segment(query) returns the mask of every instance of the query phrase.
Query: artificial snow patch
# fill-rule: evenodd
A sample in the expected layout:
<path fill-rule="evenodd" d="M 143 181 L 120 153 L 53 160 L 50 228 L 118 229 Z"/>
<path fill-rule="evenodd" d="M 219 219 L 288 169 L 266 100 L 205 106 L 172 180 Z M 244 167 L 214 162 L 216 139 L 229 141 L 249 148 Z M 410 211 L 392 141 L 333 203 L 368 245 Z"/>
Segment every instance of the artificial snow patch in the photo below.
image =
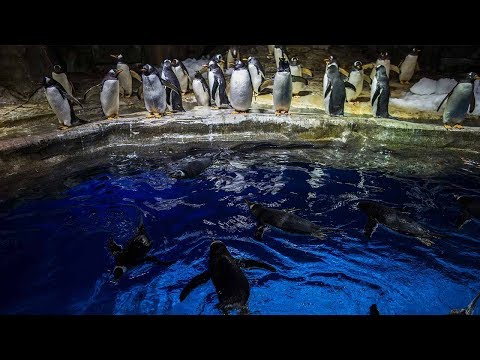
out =
<path fill-rule="evenodd" d="M 423 95 L 413 94 L 409 92 L 402 98 L 390 98 L 390 104 L 400 107 L 414 110 L 433 111 L 437 110 L 438 106 L 446 95 L 442 94 L 435 94 Z"/>
<path fill-rule="evenodd" d="M 458 82 L 454 79 L 448 78 L 442 78 L 437 81 L 436 90 L 435 89 L 435 94 L 447 94 L 454 88 L 457 83 Z"/>
<path fill-rule="evenodd" d="M 429 95 L 435 93 L 436 89 L 437 82 L 434 80 L 427 78 L 423 78 L 415 84 L 410 88 L 410 91 L 415 94 L 422 95 Z"/>

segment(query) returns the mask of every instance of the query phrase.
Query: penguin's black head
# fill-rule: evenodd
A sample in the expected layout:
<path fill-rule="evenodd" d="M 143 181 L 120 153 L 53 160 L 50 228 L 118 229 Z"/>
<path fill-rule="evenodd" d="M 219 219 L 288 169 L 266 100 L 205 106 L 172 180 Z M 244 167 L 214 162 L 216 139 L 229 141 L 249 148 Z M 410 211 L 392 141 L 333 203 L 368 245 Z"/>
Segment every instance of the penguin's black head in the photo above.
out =
<path fill-rule="evenodd" d="M 113 271 L 113 275 L 115 280 L 118 280 L 126 271 L 127 270 L 126 267 L 122 266 L 115 266 L 114 270 Z"/>
<path fill-rule="evenodd" d="M 171 68 L 172 64 L 171 60 L 167 59 L 165 59 L 163 63 L 164 69 L 166 66 L 167 70 L 169 68 Z"/>
<path fill-rule="evenodd" d="M 245 65 L 241 60 L 237 59 L 234 64 L 234 70 L 238 70 L 243 69 L 246 67 Z"/>
<path fill-rule="evenodd" d="M 150 64 L 147 64 L 143 65 L 143 66 L 140 71 L 147 76 L 151 74 L 154 70 L 154 69 Z"/>
<path fill-rule="evenodd" d="M 290 60 L 290 64 L 296 66 L 298 65 L 298 58 L 294 56 L 294 58 L 293 56 Z"/>
<path fill-rule="evenodd" d="M 172 66 L 175 67 L 180 66 L 180 61 L 177 59 L 173 59 L 172 62 Z"/>
<path fill-rule="evenodd" d="M 57 82 L 53 79 L 49 77 L 45 76 L 44 76 L 41 84 L 46 88 L 51 87 L 49 86 L 54 86 Z"/>
<path fill-rule="evenodd" d="M 362 70 L 363 65 L 361 61 L 355 61 L 353 65 L 354 68 L 360 71 L 361 70 Z"/>
<path fill-rule="evenodd" d="M 114 79 L 118 78 L 118 75 L 124 70 L 118 69 L 110 69 L 107 74 L 108 77 L 112 79 Z"/>
<path fill-rule="evenodd" d="M 54 65 L 53 70 L 56 74 L 60 74 L 64 72 L 65 71 L 63 71 L 61 66 L 57 64 L 58 65 Z"/>
<path fill-rule="evenodd" d="M 327 65 L 333 64 L 337 64 L 337 62 L 336 58 L 332 55 L 331 55 L 327 58 L 323 60 L 326 62 L 327 67 L 329 66 Z"/>
<path fill-rule="evenodd" d="M 249 56 L 247 59 L 247 61 L 249 64 L 253 62 L 253 61 L 257 59 L 254 57 Z"/>
<path fill-rule="evenodd" d="M 389 59 L 389 55 L 388 52 L 381 52 L 379 55 L 378 59 L 381 60 L 385 60 Z"/>
<path fill-rule="evenodd" d="M 221 62 L 223 63 L 224 62 L 223 57 L 221 54 L 215 54 L 217 55 L 213 56 L 211 60 L 215 61 L 216 63 Z"/>
<path fill-rule="evenodd" d="M 229 254 L 229 252 L 225 244 L 221 241 L 215 240 L 217 241 L 213 241 L 210 245 L 210 258 L 212 258 L 226 254 Z"/>
<path fill-rule="evenodd" d="M 480 80 L 480 78 L 477 74 L 473 72 L 469 72 L 466 77 L 466 81 L 467 80 L 473 83 L 476 80 Z"/>
<path fill-rule="evenodd" d="M 200 71 L 196 71 L 194 75 L 194 78 L 199 79 L 203 78 L 203 77 Z"/>
<path fill-rule="evenodd" d="M 116 59 L 117 59 L 117 63 L 123 63 L 124 61 L 123 55 L 119 54 L 120 55 L 109 55 L 112 57 Z"/>
<path fill-rule="evenodd" d="M 283 57 L 279 59 L 278 72 L 290 72 L 290 68 L 288 60 L 287 60 Z"/>
<path fill-rule="evenodd" d="M 218 67 L 218 65 L 216 61 L 211 60 L 208 64 L 208 66 L 209 70 L 213 70 L 214 68 Z"/>
<path fill-rule="evenodd" d="M 422 50 L 415 48 L 413 48 L 410 53 L 410 55 L 417 56 L 420 54 L 418 53 Z"/>

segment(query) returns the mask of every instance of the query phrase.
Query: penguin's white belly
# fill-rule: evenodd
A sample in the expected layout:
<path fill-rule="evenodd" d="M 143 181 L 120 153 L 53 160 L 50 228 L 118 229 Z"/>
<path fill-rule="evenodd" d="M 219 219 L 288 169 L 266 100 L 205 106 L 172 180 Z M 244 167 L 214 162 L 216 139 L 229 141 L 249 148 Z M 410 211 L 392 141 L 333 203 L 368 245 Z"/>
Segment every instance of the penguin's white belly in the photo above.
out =
<path fill-rule="evenodd" d="M 292 82 L 292 93 L 293 95 L 297 95 L 297 94 L 305 89 L 305 84 L 301 82 Z M 294 66 L 291 65 L 290 67 L 291 75 L 302 77 L 302 68 L 300 65 Z"/>
<path fill-rule="evenodd" d="M 400 68 L 400 72 L 399 79 L 401 81 L 409 81 L 412 77 L 414 73 L 416 67 L 418 56 L 414 55 L 407 55 Z"/>
<path fill-rule="evenodd" d="M 456 87 L 453 92 L 447 100 L 447 101 L 443 115 L 443 123 L 450 123 L 454 124 L 458 123 L 462 123 L 469 109 L 470 97 L 473 90 L 473 85 L 470 83 L 459 83 Z"/>
<path fill-rule="evenodd" d="M 196 79 L 193 79 L 192 84 L 193 89 L 196 100 L 198 105 L 201 106 L 209 106 L 209 96 L 210 98 L 208 91 L 205 90 L 200 80 Z"/>
<path fill-rule="evenodd" d="M 100 99 L 103 111 L 106 116 L 114 116 L 118 115 L 119 107 L 119 88 L 120 88 L 118 80 L 106 80 L 103 85 L 102 90 L 100 94 Z"/>
<path fill-rule="evenodd" d="M 72 88 L 65 73 L 58 74 L 54 72 L 52 72 L 52 78 L 61 84 L 68 94 L 72 95 Z"/>
<path fill-rule="evenodd" d="M 62 97 L 62 94 L 54 87 L 48 87 L 45 91 L 48 102 L 50 106 L 56 115 L 59 123 L 63 124 L 67 126 L 71 126 L 71 110 L 70 105 L 67 99 Z"/>
<path fill-rule="evenodd" d="M 349 76 L 348 80 L 351 84 L 355 86 L 356 90 L 357 91 L 352 91 L 354 90 L 347 87 L 346 88 L 346 97 L 347 101 L 351 101 L 356 99 L 359 96 L 363 89 L 363 70 L 359 70 L 361 71 L 352 71 Z"/>
<path fill-rule="evenodd" d="M 181 89 L 181 91 L 185 93 L 187 91 L 189 83 L 189 79 L 188 77 L 183 71 L 180 65 L 176 67 L 173 67 L 174 72 L 177 77 L 177 78 L 179 81 Z"/>
<path fill-rule="evenodd" d="M 144 101 L 146 109 L 148 112 L 152 113 L 156 112 L 162 114 L 166 111 L 166 94 L 165 87 L 161 83 L 159 78 L 155 75 L 147 75 L 149 76 L 142 75 L 143 91 Z"/>
<path fill-rule="evenodd" d="M 130 72 L 129 66 L 126 64 L 117 64 L 117 69 L 119 69 L 123 70 L 122 72 L 118 74 L 118 79 L 120 83 L 120 86 L 123 88 L 125 97 L 126 96 L 130 96 L 132 93 L 132 78 Z"/>
<path fill-rule="evenodd" d="M 277 72 L 274 79 L 273 90 L 273 99 L 274 107 L 276 111 L 289 111 L 291 103 L 292 97 L 292 85 L 291 74 L 288 72 Z"/>
<path fill-rule="evenodd" d="M 253 88 L 253 90 L 257 93 L 258 93 L 260 85 L 262 84 L 262 73 L 257 71 L 257 69 L 254 65 L 250 64 L 248 66 L 248 70 L 249 70 L 252 82 Z"/>
<path fill-rule="evenodd" d="M 241 69 L 239 70 L 234 70 L 231 76 L 230 83 L 230 101 L 231 105 L 235 110 L 242 111 L 247 111 L 251 106 L 253 93 L 253 89 L 250 78 L 249 71 L 246 69 Z"/>

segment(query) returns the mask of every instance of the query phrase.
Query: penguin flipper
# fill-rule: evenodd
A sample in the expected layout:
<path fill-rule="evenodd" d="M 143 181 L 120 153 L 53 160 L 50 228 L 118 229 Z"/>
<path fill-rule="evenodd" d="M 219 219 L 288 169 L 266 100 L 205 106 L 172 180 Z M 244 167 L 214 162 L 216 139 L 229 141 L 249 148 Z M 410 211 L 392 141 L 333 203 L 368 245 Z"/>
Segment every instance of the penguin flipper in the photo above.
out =
<path fill-rule="evenodd" d="M 313 77 L 313 73 L 310 69 L 306 68 L 303 68 L 302 66 L 302 73 L 310 77 Z"/>
<path fill-rule="evenodd" d="M 266 226 L 265 224 L 258 224 L 254 236 L 255 239 L 259 241 L 261 241 L 263 237 L 263 236 Z"/>
<path fill-rule="evenodd" d="M 471 220 L 471 216 L 467 211 L 463 211 L 457 218 L 455 223 L 457 228 L 460 229 L 462 228 L 465 223 Z"/>
<path fill-rule="evenodd" d="M 458 82 L 456 86 L 455 84 L 455 86 L 446 96 L 439 105 L 437 109 L 437 113 L 439 111 L 442 105 L 448 97 L 450 97 L 454 90 L 458 85 Z"/>
<path fill-rule="evenodd" d="M 364 229 L 364 235 L 369 239 L 371 239 L 373 234 L 376 230 L 378 226 L 378 222 L 372 218 L 370 216 L 369 218 L 366 225 Z"/>
<path fill-rule="evenodd" d="M 130 72 L 131 76 L 140 82 L 142 82 L 142 80 L 139 74 L 136 72 L 130 69 Z"/>
<path fill-rule="evenodd" d="M 266 263 L 251 259 L 246 259 L 240 258 L 242 259 L 236 259 L 236 262 L 240 267 L 245 268 L 255 268 L 264 269 L 268 270 L 272 272 L 276 272 L 276 269 L 272 266 Z"/>
<path fill-rule="evenodd" d="M 216 95 L 217 89 L 218 91 L 219 83 L 216 77 L 215 77 L 212 88 L 212 92 L 211 95 L 212 99 L 214 99 L 215 102 Z"/>
<path fill-rule="evenodd" d="M 326 98 L 330 92 L 332 87 L 332 84 L 329 80 L 324 96 L 324 98 Z"/>
<path fill-rule="evenodd" d="M 266 87 L 274 85 L 273 84 L 273 79 L 268 79 L 264 81 L 259 87 L 259 92 L 263 91 Z"/>
<path fill-rule="evenodd" d="M 349 88 L 353 90 L 354 91 L 356 91 L 356 87 L 354 85 L 347 81 L 344 82 L 346 88 Z"/>
<path fill-rule="evenodd" d="M 291 74 L 292 80 L 292 82 L 301 82 L 306 85 L 308 85 L 308 83 L 307 79 L 300 76 L 292 75 Z"/>
<path fill-rule="evenodd" d="M 372 82 L 372 79 L 368 76 L 365 74 L 363 74 L 363 80 L 366 81 L 370 86 Z"/>
<path fill-rule="evenodd" d="M 476 103 L 475 102 L 475 95 L 473 90 L 470 97 L 469 109 L 469 113 L 472 113 L 474 111 Z"/>
<path fill-rule="evenodd" d="M 400 74 L 400 70 L 398 66 L 394 65 L 391 64 L 390 66 L 390 70 L 396 72 L 398 74 Z"/>
<path fill-rule="evenodd" d="M 108 248 L 112 254 L 117 252 L 121 252 L 123 249 L 123 247 L 115 242 L 111 237 L 107 242 Z"/>
<path fill-rule="evenodd" d="M 370 63 L 362 65 L 362 68 L 365 69 L 370 69 L 374 68 L 375 64 L 373 61 L 372 63 Z"/>
<path fill-rule="evenodd" d="M 403 63 L 403 60 L 399 63 L 398 68 L 402 68 L 401 67 Z"/>
<path fill-rule="evenodd" d="M 184 74 L 188 76 L 190 79 L 190 76 L 187 69 L 183 63 L 182 61 L 179 61 L 181 68 Z"/>
<path fill-rule="evenodd" d="M 347 77 L 349 76 L 349 72 L 344 69 L 340 67 L 339 68 L 339 72 L 346 76 Z"/>
<path fill-rule="evenodd" d="M 180 90 L 173 84 L 161 78 L 160 79 L 160 80 L 162 84 L 163 85 L 175 92 L 179 95 L 180 95 Z"/>
<path fill-rule="evenodd" d="M 68 100 L 75 104 L 79 105 L 82 109 L 83 107 L 83 105 L 78 99 L 67 93 L 65 93 Z"/>
<path fill-rule="evenodd" d="M 372 98 L 372 99 L 371 103 L 372 107 L 375 102 L 377 98 L 380 94 L 381 90 L 380 87 L 377 86 L 376 90 Z"/>
<path fill-rule="evenodd" d="M 220 81 L 219 86 L 219 90 L 218 88 L 220 100 L 220 105 L 225 105 L 229 104 L 229 101 L 226 94 L 226 82 L 224 81 Z"/>
<path fill-rule="evenodd" d="M 100 86 L 102 85 L 101 83 L 96 85 L 95 85 L 90 88 L 85 92 L 83 96 L 83 100 L 85 101 L 87 100 L 87 96 L 91 91 L 96 90 L 100 90 Z"/>
<path fill-rule="evenodd" d="M 184 287 L 180 295 L 180 300 L 181 302 L 188 296 L 190 292 L 200 285 L 205 283 L 210 279 L 211 275 L 209 270 L 207 270 L 191 279 L 188 284 Z"/>
<path fill-rule="evenodd" d="M 74 93 L 75 89 L 72 82 L 69 80 L 69 84 L 71 88 L 72 94 Z"/>

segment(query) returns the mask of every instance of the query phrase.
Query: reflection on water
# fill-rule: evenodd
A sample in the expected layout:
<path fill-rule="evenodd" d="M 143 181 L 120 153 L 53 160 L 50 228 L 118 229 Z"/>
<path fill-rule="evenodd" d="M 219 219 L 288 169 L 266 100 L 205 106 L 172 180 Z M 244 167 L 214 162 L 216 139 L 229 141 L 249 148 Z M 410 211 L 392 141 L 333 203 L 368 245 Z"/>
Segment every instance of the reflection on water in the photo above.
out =
<path fill-rule="evenodd" d="M 143 161 L 141 157 L 114 156 L 109 167 L 62 180 L 68 190 L 56 194 L 46 193 L 39 198 L 18 202 L 14 208 L 4 206 L 0 214 L 2 246 L 0 250 L 0 313 L 219 314 L 213 283 L 209 282 L 195 289 L 182 304 L 178 295 L 189 279 L 206 269 L 206 258 L 211 237 L 224 241 L 233 256 L 259 259 L 276 267 L 277 273 L 254 269 L 245 270 L 251 286 L 249 306 L 252 314 L 367 314 L 370 304 L 377 303 L 381 314 L 446 314 L 453 308 L 465 307 L 480 289 L 478 223 L 472 221 L 458 231 L 453 224 L 459 211 L 454 195 L 479 195 L 479 160 L 464 154 L 447 160 L 460 165 L 428 176 L 422 173 L 426 162 L 445 161 L 421 159 L 421 154 L 407 154 L 376 150 L 368 154 L 344 152 L 340 158 L 336 149 L 267 149 L 260 151 L 225 152 L 199 177 L 189 180 L 178 180 L 168 177 L 167 163 L 160 161 Z M 365 198 L 379 200 L 391 205 L 405 208 L 413 218 L 435 231 L 449 235 L 431 247 L 380 226 L 368 242 L 362 234 L 367 218 L 356 207 L 356 200 Z M 106 248 L 106 240 L 113 235 L 119 243 L 126 243 L 138 222 L 138 208 L 142 211 L 146 228 L 154 242 L 153 253 L 161 259 L 178 261 L 168 268 L 143 265 L 132 270 L 117 284 L 112 283 L 110 272 L 114 262 Z M 275 208 L 287 209 L 318 224 L 345 228 L 344 234 L 328 234 L 325 242 L 313 237 L 288 234 L 268 228 L 261 243 L 253 238 L 256 222 L 243 201 L 245 197 Z M 403 166 L 406 171 L 393 173 L 391 168 Z M 382 163 L 376 169 L 368 166 L 370 162 Z"/>

